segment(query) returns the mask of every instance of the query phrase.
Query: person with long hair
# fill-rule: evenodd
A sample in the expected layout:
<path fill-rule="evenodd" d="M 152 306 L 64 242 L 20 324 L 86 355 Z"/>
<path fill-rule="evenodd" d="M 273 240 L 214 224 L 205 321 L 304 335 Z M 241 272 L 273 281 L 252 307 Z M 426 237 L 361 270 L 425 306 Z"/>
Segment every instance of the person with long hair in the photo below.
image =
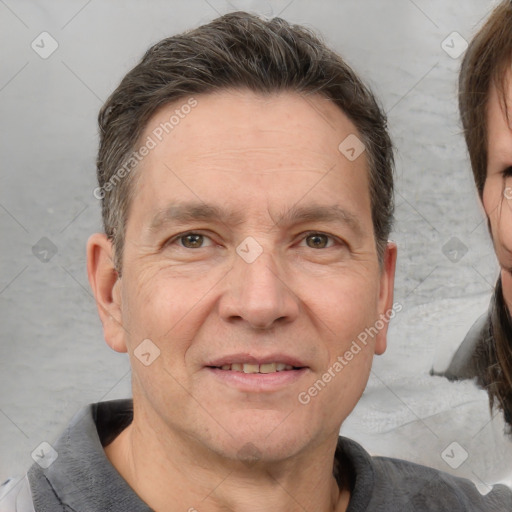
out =
<path fill-rule="evenodd" d="M 485 212 L 489 229 L 500 268 L 500 272 L 490 304 L 488 312 L 477 321 L 458 350 L 445 374 L 449 379 L 477 378 L 477 382 L 488 391 L 491 408 L 501 409 L 508 426 L 512 428 L 512 323 L 511 319 L 512 301 L 512 66 L 512 2 L 508 0 L 498 5 L 471 41 L 462 62 L 459 78 L 459 109 L 472 169 L 477 190 Z"/>

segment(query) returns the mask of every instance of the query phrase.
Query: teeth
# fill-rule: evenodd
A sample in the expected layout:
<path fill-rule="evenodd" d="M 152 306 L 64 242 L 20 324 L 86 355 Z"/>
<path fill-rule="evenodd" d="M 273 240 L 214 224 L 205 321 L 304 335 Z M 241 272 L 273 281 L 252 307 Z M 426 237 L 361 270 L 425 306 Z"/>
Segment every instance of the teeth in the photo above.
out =
<path fill-rule="evenodd" d="M 246 373 L 258 373 L 259 371 L 259 365 L 257 364 L 243 364 L 243 372 Z"/>
<path fill-rule="evenodd" d="M 259 365 L 246 363 L 247 364 L 236 363 L 230 364 L 221 365 L 220 370 L 228 370 L 246 373 L 247 374 L 260 373 L 265 374 L 283 371 L 293 370 L 293 366 L 282 363 L 267 363 Z"/>
<path fill-rule="evenodd" d="M 260 373 L 266 374 L 269 373 L 275 372 L 277 364 L 275 363 L 266 363 L 268 364 L 264 364 L 260 365 L 259 369 Z"/>

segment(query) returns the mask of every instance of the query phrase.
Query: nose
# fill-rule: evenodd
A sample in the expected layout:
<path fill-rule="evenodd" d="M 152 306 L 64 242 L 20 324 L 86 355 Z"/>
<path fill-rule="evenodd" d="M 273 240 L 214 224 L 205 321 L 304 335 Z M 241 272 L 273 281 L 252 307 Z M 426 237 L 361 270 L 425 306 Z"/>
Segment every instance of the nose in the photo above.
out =
<path fill-rule="evenodd" d="M 263 251 L 255 261 L 247 262 L 242 257 L 236 256 L 234 266 L 226 277 L 226 288 L 220 300 L 219 309 L 220 314 L 223 319 L 230 322 L 244 322 L 253 329 L 268 330 L 279 324 L 290 323 L 298 317 L 300 307 L 298 297 L 292 289 L 290 279 L 279 269 L 270 253 Z"/>

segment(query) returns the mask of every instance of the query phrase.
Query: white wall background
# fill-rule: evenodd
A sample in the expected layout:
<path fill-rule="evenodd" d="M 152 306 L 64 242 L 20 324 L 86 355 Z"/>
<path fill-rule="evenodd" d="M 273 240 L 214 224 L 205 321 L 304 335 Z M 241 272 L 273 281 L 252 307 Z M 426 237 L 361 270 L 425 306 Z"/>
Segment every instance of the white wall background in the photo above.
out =
<path fill-rule="evenodd" d="M 0 0 L 0 226 L 2 237 L 0 248 L 0 480 L 25 471 L 32 462 L 31 453 L 41 441 L 53 442 L 77 410 L 87 403 L 131 395 L 128 356 L 112 352 L 105 344 L 85 273 L 85 244 L 89 234 L 100 229 L 99 203 L 93 196 L 97 142 L 96 115 L 102 103 L 149 46 L 163 37 L 200 25 L 228 11 L 242 9 L 273 15 L 314 28 L 358 71 L 379 96 L 386 111 L 397 151 L 397 220 L 393 237 L 400 245 L 395 299 L 404 307 L 393 323 L 388 353 L 377 359 L 366 394 L 342 432 L 362 442 L 371 452 L 402 456 L 471 478 L 481 485 L 510 477 L 510 443 L 503 439 L 500 416 L 491 422 L 485 393 L 468 383 L 453 384 L 427 374 L 435 358 L 454 350 L 475 318 L 485 310 L 498 271 L 472 181 L 457 114 L 456 84 L 460 58 L 448 55 L 441 44 L 453 46 L 452 54 L 462 48 L 456 38 L 446 39 L 454 30 L 468 40 L 496 2 L 485 0 L 275 0 L 102 1 L 98 0 Z M 449 467 L 441 453 L 453 441 L 464 447 L 468 458 L 457 468 Z M 30 45 L 45 30 L 58 44 L 56 51 L 44 60 Z M 462 252 L 448 254 L 444 245 L 456 236 Z M 52 48 L 46 35 L 45 46 L 40 52 Z"/>

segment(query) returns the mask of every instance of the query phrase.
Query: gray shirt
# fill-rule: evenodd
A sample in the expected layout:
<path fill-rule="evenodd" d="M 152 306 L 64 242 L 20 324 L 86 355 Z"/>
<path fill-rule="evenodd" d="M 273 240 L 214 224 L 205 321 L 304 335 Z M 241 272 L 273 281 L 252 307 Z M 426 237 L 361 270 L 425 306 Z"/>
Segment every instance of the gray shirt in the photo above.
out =
<path fill-rule="evenodd" d="M 110 443 L 133 419 L 133 405 L 130 399 L 93 403 L 79 412 L 53 447 L 59 455 L 45 470 L 43 452 L 41 464 L 35 463 L 28 472 L 28 479 L 7 481 L 0 488 L 0 512 L 55 512 L 59 511 L 74 512 L 147 512 L 151 510 L 113 467 L 105 455 L 103 447 Z M 351 496 L 347 512 L 422 512 L 426 511 L 469 512 L 512 512 L 512 491 L 504 486 L 497 484 L 489 494 L 482 496 L 470 481 L 454 477 L 446 473 L 405 461 L 384 457 L 371 457 L 360 445 L 349 439 L 340 436 L 335 454 L 334 473 L 337 478 L 337 467 L 349 468 Z"/>

